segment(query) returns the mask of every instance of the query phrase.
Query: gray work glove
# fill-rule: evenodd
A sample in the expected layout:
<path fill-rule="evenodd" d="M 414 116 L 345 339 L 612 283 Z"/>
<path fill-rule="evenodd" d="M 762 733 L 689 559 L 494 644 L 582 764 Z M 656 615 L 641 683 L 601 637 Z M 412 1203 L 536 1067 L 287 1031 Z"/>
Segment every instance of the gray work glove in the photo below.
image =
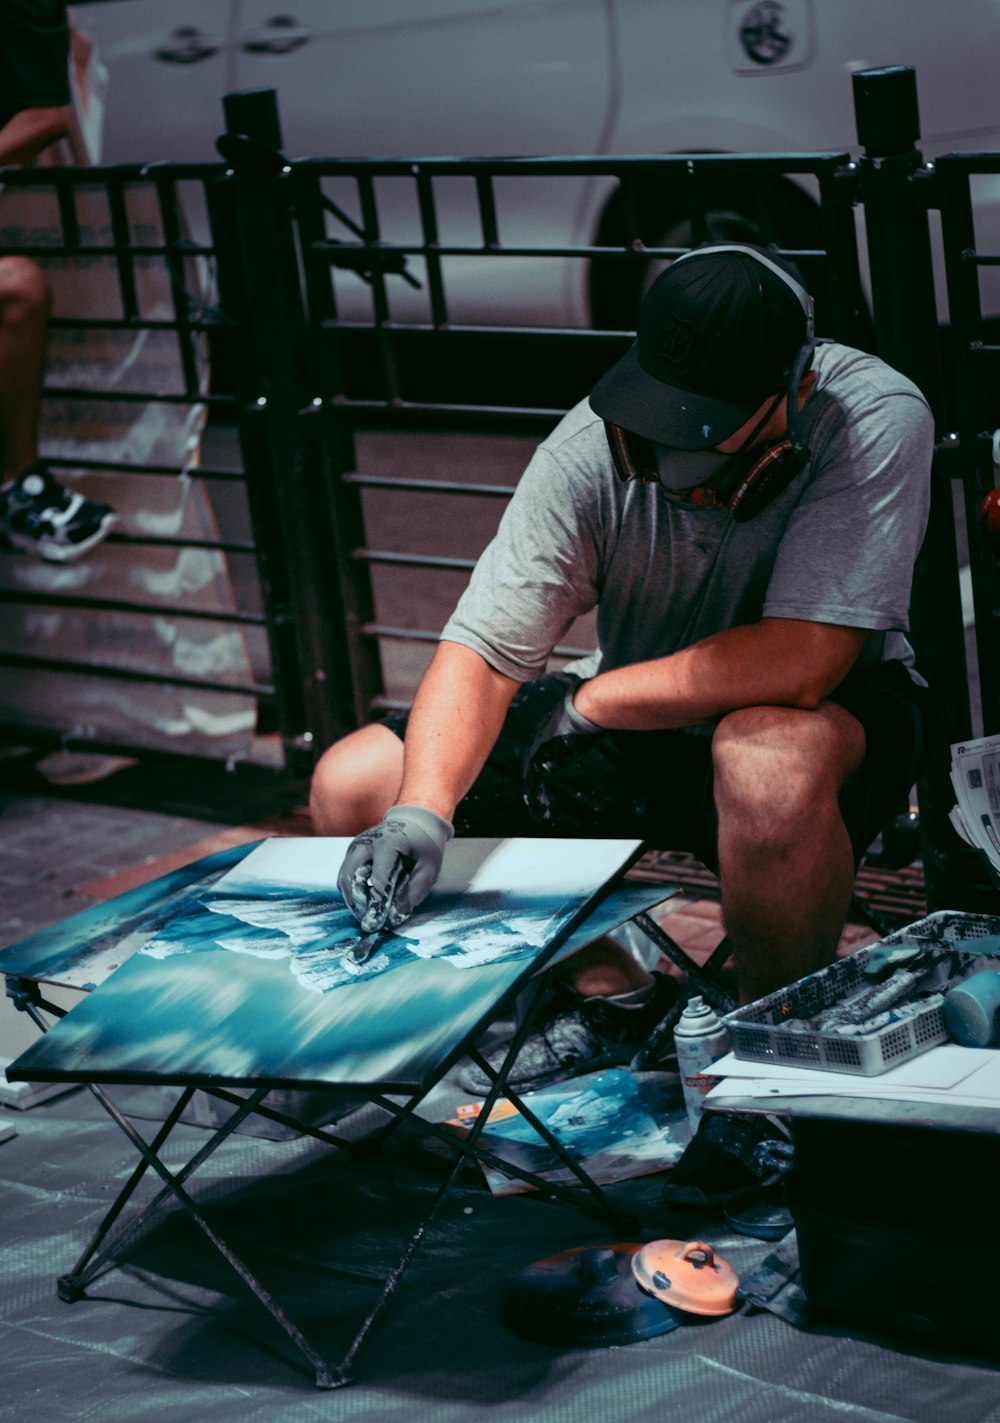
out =
<path fill-rule="evenodd" d="M 564 698 L 538 727 L 523 761 L 526 804 L 534 819 L 543 824 L 550 819 L 552 811 L 551 800 L 546 784 L 547 779 L 579 755 L 586 744 L 581 738 L 601 734 L 606 728 L 592 722 L 574 707 L 573 697 L 583 680 L 575 679 Z"/>
<path fill-rule="evenodd" d="M 425 898 L 438 878 L 445 848 L 454 833 L 453 824 L 429 809 L 410 805 L 397 805 L 388 810 L 382 822 L 356 836 L 346 852 L 338 877 L 338 886 L 347 905 L 359 921 L 363 933 L 370 934 L 400 925 Z"/>

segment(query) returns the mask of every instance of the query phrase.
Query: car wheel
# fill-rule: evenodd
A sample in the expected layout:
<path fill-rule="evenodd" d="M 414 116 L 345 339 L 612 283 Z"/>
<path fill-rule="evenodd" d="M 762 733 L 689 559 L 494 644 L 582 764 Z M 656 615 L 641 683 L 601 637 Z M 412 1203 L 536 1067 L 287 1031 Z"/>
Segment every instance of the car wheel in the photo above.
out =
<path fill-rule="evenodd" d="M 643 247 L 690 247 L 715 242 L 737 242 L 795 250 L 823 248 L 819 211 L 808 196 L 787 182 L 775 182 L 766 193 L 763 180 L 711 179 L 703 185 L 700 215 L 693 210 L 690 193 L 680 184 L 643 182 L 637 191 L 639 234 Z M 669 258 L 648 258 L 640 252 L 633 257 L 600 257 L 593 260 L 590 271 L 590 310 L 593 327 L 602 330 L 634 330 L 639 303 L 653 281 L 669 264 Z M 622 247 L 627 241 L 622 193 L 620 189 L 610 198 L 601 219 L 595 241 L 597 246 Z M 828 303 L 823 259 L 802 258 L 796 262 L 817 303 L 817 329 L 822 330 Z"/>

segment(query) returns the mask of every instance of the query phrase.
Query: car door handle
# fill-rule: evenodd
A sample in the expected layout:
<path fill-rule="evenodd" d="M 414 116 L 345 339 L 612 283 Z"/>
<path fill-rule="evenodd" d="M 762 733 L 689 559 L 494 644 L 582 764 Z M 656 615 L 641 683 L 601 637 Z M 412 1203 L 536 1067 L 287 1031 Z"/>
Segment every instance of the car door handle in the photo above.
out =
<path fill-rule="evenodd" d="M 243 46 L 245 52 L 255 54 L 288 54 L 300 48 L 308 42 L 312 33 L 296 21 L 293 17 L 285 15 L 276 15 L 266 22 L 261 29 L 254 33 Z"/>
<path fill-rule="evenodd" d="M 218 53 L 220 46 L 213 38 L 204 34 L 195 27 L 185 26 L 174 31 L 170 37 L 171 42 L 176 42 L 175 47 L 160 47 L 155 52 L 156 59 L 164 63 L 181 64 L 194 64 L 205 60 Z"/>

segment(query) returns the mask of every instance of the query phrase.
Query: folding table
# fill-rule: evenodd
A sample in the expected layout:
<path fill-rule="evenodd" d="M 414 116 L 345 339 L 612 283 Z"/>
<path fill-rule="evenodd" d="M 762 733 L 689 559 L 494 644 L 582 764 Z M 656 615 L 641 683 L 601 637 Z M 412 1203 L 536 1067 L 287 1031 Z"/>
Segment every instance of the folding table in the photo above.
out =
<path fill-rule="evenodd" d="M 59 1282 L 60 1297 L 71 1302 L 168 1196 L 178 1201 L 314 1368 L 317 1387 L 334 1388 L 350 1381 L 356 1355 L 461 1170 L 470 1161 L 494 1165 L 550 1197 L 562 1197 L 624 1229 L 634 1226 L 507 1084 L 507 1076 L 528 1033 L 545 986 L 541 968 L 633 917 L 648 922 L 648 910 L 677 891 L 661 884 L 621 881 L 644 847 L 637 841 L 453 841 L 437 887 L 422 910 L 393 934 L 357 945 L 357 930 L 335 890 L 317 891 L 315 872 L 300 868 L 325 853 L 331 882 L 348 841 L 276 840 L 241 846 L 204 859 L 0 951 L 8 994 L 45 1033 L 6 1072 L 11 1080 L 85 1083 L 142 1157 L 78 1262 Z M 451 1066 L 467 1053 L 493 1078 L 493 1086 L 466 1137 L 420 1117 L 421 1131 L 447 1142 L 456 1159 L 339 1364 L 325 1361 L 207 1218 L 185 1185 L 230 1133 L 254 1113 L 351 1152 L 369 1151 L 416 1111 Z M 274 1089 L 347 1090 L 385 1110 L 390 1120 L 361 1147 L 264 1103 Z M 479 1140 L 491 1107 L 501 1093 L 509 1098 L 581 1184 L 568 1189 L 498 1157 Z M 232 1113 L 178 1171 L 168 1169 L 160 1155 L 197 1089 L 232 1107 Z M 176 1086 L 180 1094 L 151 1141 L 146 1142 L 104 1088 L 134 1083 Z M 527 1003 L 502 1066 L 495 1074 L 474 1046 L 485 1030 L 526 996 Z M 148 1168 L 165 1184 L 151 1204 L 110 1234 Z M 67 1015 L 43 997 L 44 983 L 92 989 Z M 266 849 L 268 872 L 281 880 L 258 884 L 250 873 Z M 62 1019 L 51 1029 L 42 1012 Z"/>

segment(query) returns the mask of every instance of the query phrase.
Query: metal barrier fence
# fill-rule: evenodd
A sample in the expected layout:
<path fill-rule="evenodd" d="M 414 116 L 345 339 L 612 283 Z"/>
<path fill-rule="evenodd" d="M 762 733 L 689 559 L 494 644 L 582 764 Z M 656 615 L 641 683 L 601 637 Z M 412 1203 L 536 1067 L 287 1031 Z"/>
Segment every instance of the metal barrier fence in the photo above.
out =
<path fill-rule="evenodd" d="M 928 165 L 920 154 L 916 78 L 909 68 L 855 74 L 855 104 L 861 153 L 858 197 L 865 213 L 876 351 L 920 386 L 934 410 L 938 435 L 928 533 L 917 564 L 911 608 L 912 637 L 921 669 L 935 688 L 943 709 L 944 741 L 920 785 L 921 841 L 930 907 L 997 908 L 997 891 L 979 856 L 959 843 L 947 820 L 955 796 L 949 779 L 947 744 L 1000 730 L 996 618 L 998 583 L 995 557 L 977 527 L 981 499 L 995 483 L 990 427 L 1000 422 L 1000 410 L 987 379 L 987 365 L 1000 351 L 985 340 L 982 293 L 983 277 L 1000 263 L 1000 255 L 977 249 L 973 201 L 974 178 L 999 171 L 997 155 L 951 155 Z M 967 561 L 972 592 L 975 638 L 973 666 L 967 664 L 959 564 Z M 936 285 L 930 212 L 940 216 L 938 242 L 945 279 Z"/>
<path fill-rule="evenodd" d="M 5 553 L 0 560 L 0 601 L 3 605 L 1 716 L 8 730 L 115 749 L 179 749 L 223 757 L 246 753 L 261 703 L 275 697 L 268 648 L 278 643 L 274 600 L 260 597 L 255 567 L 266 554 L 241 518 L 226 520 L 219 510 L 249 483 L 240 457 L 212 460 L 204 434 L 209 411 L 232 412 L 235 398 L 210 392 L 207 341 L 230 327 L 216 299 L 212 245 L 190 239 L 188 216 L 209 211 L 225 169 L 221 166 L 87 169 L 42 168 L 4 173 L 0 217 L 0 253 L 39 262 L 54 293 L 42 427 L 43 449 L 57 477 L 105 500 L 121 513 L 120 527 L 101 548 L 77 563 L 53 564 Z"/>
<path fill-rule="evenodd" d="M 627 344 L 635 302 L 654 266 L 707 239 L 743 236 L 774 244 L 799 264 L 816 296 L 822 333 L 877 352 L 918 382 L 935 408 L 939 436 L 932 524 L 915 582 L 914 631 L 921 666 L 943 694 L 948 740 L 995 729 L 1000 718 L 995 649 L 996 568 L 974 532 L 978 502 L 993 483 L 987 363 L 999 350 L 984 341 L 977 275 L 1000 259 L 977 251 L 970 189 L 974 176 L 1000 171 L 996 155 L 957 155 L 926 166 L 919 153 L 913 71 L 888 69 L 854 76 L 861 158 L 846 154 L 491 160 L 284 160 L 273 94 L 228 95 L 222 165 L 4 174 L 4 186 L 49 187 L 58 200 L 63 252 L 86 252 L 73 221 L 73 194 L 106 191 L 111 239 L 101 254 L 115 263 L 122 310 L 116 322 L 133 334 L 149 322 L 130 295 L 130 273 L 139 257 L 167 264 L 173 312 L 156 316 L 157 331 L 173 333 L 183 377 L 179 390 L 138 392 L 133 399 L 193 405 L 230 417 L 239 435 L 239 459 L 224 468 L 191 466 L 186 478 L 238 482 L 245 493 L 249 537 L 197 541 L 221 559 L 253 561 L 237 580 L 227 625 L 257 635 L 239 677 L 192 677 L 0 649 L 0 663 L 25 674 L 84 673 L 251 698 L 279 731 L 285 757 L 304 765 L 314 750 L 411 694 L 421 664 L 517 477 L 488 483 L 476 478 L 474 442 L 485 435 L 507 441 L 518 455 L 582 395 Z M 534 185 L 604 186 L 614 194 L 599 232 L 565 244 L 541 245 L 507 216 L 508 198 Z M 920 791 L 930 901 L 961 907 L 988 890 L 975 857 L 951 843 L 947 773 L 936 767 Z M 503 283 L 484 304 L 502 318 L 483 322 L 466 292 L 487 290 L 485 272 L 507 272 L 537 268 L 539 292 L 587 288 L 598 329 L 503 310 Z M 459 447 L 454 470 L 400 471 L 388 441 L 400 433 L 431 441 L 437 450 L 452 437 Z M 957 541 L 966 541 L 976 608 L 978 695 L 969 701 Z M 122 196 L 146 184 L 157 196 L 163 240 L 137 243 Z M 207 335 L 229 356 L 233 394 L 211 393 L 193 344 Z M 196 187 L 210 241 L 187 239 L 174 194 Z M 939 210 L 947 290 L 936 295 L 929 211 Z M 122 609 L 155 617 L 165 608 L 133 604 L 119 595 L 86 603 L 95 614 Z M 192 283 L 191 262 L 211 258 L 217 288 L 207 300 Z M 224 621 L 221 610 L 169 607 L 179 619 Z M 744 196 L 737 228 L 717 195 L 736 189 Z M 157 541 L 128 531 L 109 542 L 110 549 Z M 5 587 L 6 603 L 31 602 L 36 593 Z M 941 354 L 938 306 L 951 342 Z M 669 224 L 657 194 L 672 194 Z M 143 475 L 179 473 L 146 463 Z M 48 391 L 87 400 L 92 391 Z M 54 591 L 35 605 L 64 604 Z M 67 456 L 67 468 L 94 466 Z"/>
<path fill-rule="evenodd" d="M 444 549 L 420 553 L 372 545 L 378 530 L 361 517 L 359 494 L 377 489 L 436 496 L 441 508 L 433 523 L 447 532 L 450 508 L 472 497 L 504 500 L 511 489 L 472 482 L 390 477 L 359 466 L 352 436 L 366 422 L 399 429 L 433 423 L 439 429 L 515 429 L 537 433 L 551 426 L 630 342 L 632 336 L 584 329 L 476 325 L 455 319 L 447 295 L 447 264 L 494 259 L 549 263 L 557 285 L 559 265 L 569 262 L 616 264 L 636 270 L 677 255 L 681 248 L 649 246 L 640 239 L 642 182 L 682 180 L 691 190 L 693 239 L 707 230 L 699 189 L 716 180 L 754 175 L 765 231 L 770 183 L 793 175 L 813 177 L 824 200 L 826 248 L 798 249 L 796 258 L 817 267 L 837 328 L 857 334 L 864 321 L 851 208 L 838 199 L 845 154 L 774 159 L 576 160 L 508 160 L 502 164 L 453 160 L 352 163 L 315 161 L 294 164 L 286 177 L 298 236 L 311 328 L 317 403 L 326 416 L 336 524 L 365 534 L 340 548 L 344 600 L 361 720 L 397 699 L 386 695 L 371 654 L 387 641 L 420 642 L 435 638 L 439 628 L 391 625 L 373 614 L 372 571 L 388 566 L 469 572 L 476 555 L 456 558 Z M 582 245 L 569 249 L 505 244 L 495 190 L 498 181 L 541 183 L 553 178 L 584 181 L 597 176 L 614 182 L 623 196 L 624 223 L 617 247 Z M 380 182 L 413 185 L 420 230 L 409 242 L 382 237 L 376 193 Z M 440 240 L 437 190 L 462 179 L 470 180 L 473 233 L 465 244 Z M 389 287 L 415 260 L 421 265 L 425 305 L 424 320 L 395 321 Z M 365 270 L 370 284 L 371 315 L 340 314 L 338 290 L 346 270 Z M 361 222 L 355 242 L 331 237 L 330 226 L 344 226 L 344 207 L 333 213 L 324 188 L 354 186 Z"/>

